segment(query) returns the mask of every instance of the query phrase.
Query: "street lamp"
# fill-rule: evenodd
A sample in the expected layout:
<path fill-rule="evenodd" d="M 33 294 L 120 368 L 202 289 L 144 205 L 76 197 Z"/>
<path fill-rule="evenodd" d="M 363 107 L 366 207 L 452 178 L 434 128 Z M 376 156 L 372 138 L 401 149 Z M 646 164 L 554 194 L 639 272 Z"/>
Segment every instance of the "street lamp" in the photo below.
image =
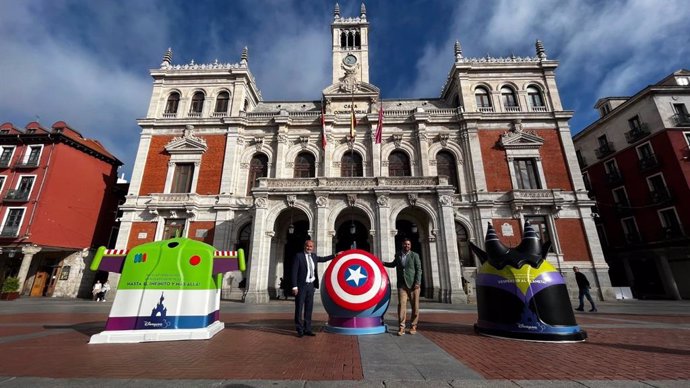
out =
<path fill-rule="evenodd" d="M 416 234 L 418 231 L 417 225 L 414 223 L 412 223 L 411 228 L 411 232 L 414 234 Z"/>

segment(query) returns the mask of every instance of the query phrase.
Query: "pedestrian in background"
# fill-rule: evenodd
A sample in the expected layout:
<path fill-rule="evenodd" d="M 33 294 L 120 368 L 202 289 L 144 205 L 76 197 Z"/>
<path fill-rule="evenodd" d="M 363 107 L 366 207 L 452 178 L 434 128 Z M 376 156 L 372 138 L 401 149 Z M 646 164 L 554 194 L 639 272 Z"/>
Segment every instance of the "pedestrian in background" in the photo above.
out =
<path fill-rule="evenodd" d="M 92 289 L 92 300 L 97 301 L 98 301 L 98 295 L 101 291 L 102 287 L 100 280 L 97 280 Z"/>
<path fill-rule="evenodd" d="M 590 284 L 586 276 L 580 272 L 579 273 L 579 268 L 575 266 L 573 269 L 578 287 L 579 292 L 578 296 L 579 300 L 579 306 L 574 310 L 580 311 L 584 311 L 584 296 L 590 302 L 591 306 L 590 312 L 597 312 L 593 299 L 590 294 L 589 290 L 590 288 Z"/>

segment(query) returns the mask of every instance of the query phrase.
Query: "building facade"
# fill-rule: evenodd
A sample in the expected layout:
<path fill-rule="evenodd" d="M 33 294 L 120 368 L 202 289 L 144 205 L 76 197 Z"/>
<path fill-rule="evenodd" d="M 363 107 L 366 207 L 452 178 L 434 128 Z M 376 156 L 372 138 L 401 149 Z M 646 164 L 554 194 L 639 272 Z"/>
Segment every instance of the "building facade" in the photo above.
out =
<path fill-rule="evenodd" d="M 5 277 L 16 276 L 20 281 L 22 294 L 29 296 L 73 297 L 89 295 L 95 274 L 87 269 L 92 252 L 100 245 L 107 245 L 112 234 L 118 204 L 116 191 L 117 169 L 122 163 L 105 149 L 98 141 L 86 138 L 60 120 L 47 129 L 36 122 L 29 123 L 23 131 L 8 123 L 0 124 L 0 194 L 3 202 L 0 208 L 0 285 Z"/>
<path fill-rule="evenodd" d="M 690 196 L 690 153 L 687 148 L 690 143 L 690 70 L 679 70 L 660 81 L 641 90 L 632 97 L 610 97 L 599 100 L 595 106 L 601 117 L 573 138 L 585 183 L 596 203 L 597 227 L 611 271 L 612 280 L 616 286 L 630 286 L 636 298 L 657 298 L 690 299 L 690 263 L 688 229 L 690 225 L 690 207 L 684 199 Z"/>
<path fill-rule="evenodd" d="M 246 48 L 239 63 L 174 64 L 169 49 L 159 68 L 151 70 L 153 91 L 146 118 L 138 120 L 142 133 L 128 196 L 122 210 L 121 232 L 116 248 L 127 248 L 178 234 L 208 242 L 218 249 L 244 248 L 248 253 L 248 271 L 226 276 L 222 297 L 241 297 L 247 302 L 264 302 L 275 295 L 281 278 L 287 279 L 292 258 L 308 236 L 315 241 L 317 254 L 326 254 L 354 247 L 370 251 L 384 260 L 391 260 L 402 239 L 408 236 L 423 260 L 423 296 L 443 302 L 464 302 L 472 298 L 476 260 L 467 248 L 470 241 L 482 246 L 487 223 L 492 222 L 508 244 L 520 242 L 523 222 L 528 219 L 553 245 L 547 259 L 559 268 L 576 264 L 591 274 L 598 296 L 607 298 L 611 293 L 607 267 L 596 234 L 588 199 L 578 168 L 568 124 L 573 112 L 563 109 L 554 77 L 558 62 L 548 58 L 540 41 L 534 57 L 466 58 L 458 42 L 449 54 L 450 72 L 439 98 L 381 100 L 379 88 L 369 82 L 369 23 L 364 5 L 359 16 L 344 18 L 336 5 L 332 23 L 332 84 L 324 87 L 321 101 L 264 101 L 251 72 Z M 238 295 L 237 286 L 242 279 L 245 285 Z M 376 130 L 382 125 L 380 141 Z"/>

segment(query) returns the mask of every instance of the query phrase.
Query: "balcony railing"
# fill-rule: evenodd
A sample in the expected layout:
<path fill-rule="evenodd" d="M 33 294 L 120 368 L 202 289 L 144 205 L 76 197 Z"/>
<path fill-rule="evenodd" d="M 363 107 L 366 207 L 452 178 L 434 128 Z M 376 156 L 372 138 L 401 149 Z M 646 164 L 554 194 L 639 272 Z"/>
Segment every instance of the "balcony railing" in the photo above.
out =
<path fill-rule="evenodd" d="M 227 117 L 229 116 L 227 112 L 213 112 L 212 115 L 212 117 L 217 118 Z"/>
<path fill-rule="evenodd" d="M 505 111 L 508 112 L 520 112 L 521 110 L 519 106 L 505 106 Z"/>
<path fill-rule="evenodd" d="M 690 126 L 690 115 L 685 113 L 678 113 L 674 115 L 673 114 L 672 119 L 673 121 L 675 126 L 686 127 L 686 126 Z"/>
<path fill-rule="evenodd" d="M 667 227 L 662 230 L 660 236 L 661 240 L 668 240 L 677 239 L 685 237 L 685 235 L 681 229 L 679 228 L 671 228 Z"/>
<path fill-rule="evenodd" d="M 662 204 L 667 202 L 671 200 L 673 198 L 672 197 L 668 189 L 669 188 L 661 188 L 659 189 L 650 191 L 650 197 L 653 204 Z"/>
<path fill-rule="evenodd" d="M 4 226 L 0 232 L 0 237 L 16 237 L 18 234 L 19 230 L 19 226 Z"/>
<path fill-rule="evenodd" d="M 615 152 L 615 150 L 612 143 L 608 142 L 604 144 L 600 145 L 600 147 L 596 149 L 595 150 L 595 154 L 599 160 L 600 159 L 601 159 Z"/>
<path fill-rule="evenodd" d="M 10 189 L 7 193 L 4 198 L 4 201 L 11 202 L 24 202 L 28 201 L 29 197 L 29 190 L 22 190 Z"/>
<path fill-rule="evenodd" d="M 639 127 L 633 129 L 625 133 L 625 136 L 628 143 L 633 143 L 645 137 L 650 134 L 650 132 L 646 123 L 641 123 Z"/>
<path fill-rule="evenodd" d="M 11 159 L 7 158 L 8 159 L 0 159 L 0 168 L 5 168 L 9 167 L 10 163 L 11 163 Z"/>
<path fill-rule="evenodd" d="M 623 180 L 624 180 L 622 175 L 619 171 L 615 170 L 607 173 L 606 174 L 607 183 L 611 184 L 612 185 L 618 184 L 623 182 Z"/>
<path fill-rule="evenodd" d="M 660 164 L 658 160 L 654 154 L 650 154 L 652 155 L 647 155 L 640 159 L 638 163 L 639 163 L 639 167 L 641 171 L 645 171 L 659 166 Z"/>
<path fill-rule="evenodd" d="M 535 112 L 545 112 L 547 111 L 547 107 L 545 106 L 532 106 L 532 111 Z"/>
<path fill-rule="evenodd" d="M 176 118 L 177 114 L 176 112 L 165 112 L 167 113 L 163 113 L 162 117 L 165 118 Z"/>
<path fill-rule="evenodd" d="M 20 161 L 15 164 L 15 168 L 34 168 L 38 167 L 39 162 L 39 158 L 37 157 L 33 157 L 28 159 L 28 160 L 24 162 Z"/>
<path fill-rule="evenodd" d="M 188 115 L 188 117 L 193 118 L 200 118 L 201 116 L 201 112 L 189 112 Z"/>
<path fill-rule="evenodd" d="M 491 106 L 485 106 L 481 107 L 478 107 L 478 111 L 484 113 L 490 113 L 494 112 L 494 108 Z"/>

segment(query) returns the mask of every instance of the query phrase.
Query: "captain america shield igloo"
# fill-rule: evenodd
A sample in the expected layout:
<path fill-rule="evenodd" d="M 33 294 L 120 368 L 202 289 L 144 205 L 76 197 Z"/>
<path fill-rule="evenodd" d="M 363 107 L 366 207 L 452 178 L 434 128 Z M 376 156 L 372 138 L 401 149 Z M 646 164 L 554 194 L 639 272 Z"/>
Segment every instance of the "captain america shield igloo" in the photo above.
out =
<path fill-rule="evenodd" d="M 362 250 L 353 249 L 344 252 L 333 260 L 325 272 L 323 281 L 325 292 L 321 292 L 321 297 L 324 307 L 329 315 L 329 320 L 325 330 L 329 332 L 350 335 L 379 334 L 387 331 L 387 327 L 383 322 L 383 317 L 389 305 L 391 292 L 388 275 L 380 260 L 370 253 Z"/>

